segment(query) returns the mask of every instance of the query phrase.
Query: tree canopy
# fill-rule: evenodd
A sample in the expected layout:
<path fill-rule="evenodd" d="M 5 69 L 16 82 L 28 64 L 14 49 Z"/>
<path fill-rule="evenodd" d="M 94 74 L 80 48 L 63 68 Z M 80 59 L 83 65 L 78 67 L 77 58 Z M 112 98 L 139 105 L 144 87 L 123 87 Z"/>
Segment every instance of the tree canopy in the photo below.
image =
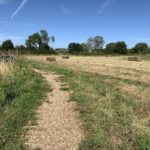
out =
<path fill-rule="evenodd" d="M 106 45 L 106 53 L 111 54 L 117 53 L 116 52 L 116 43 L 110 43 Z"/>
<path fill-rule="evenodd" d="M 104 49 L 104 46 L 105 42 L 103 37 L 101 36 L 96 36 L 88 38 L 88 40 L 87 41 L 83 43 L 79 43 L 73 42 L 69 44 L 68 48 L 64 49 L 62 48 L 56 49 L 56 51 L 51 47 L 49 45 L 50 42 L 55 42 L 55 37 L 53 36 L 49 36 L 48 32 L 45 30 L 39 30 L 41 31 L 31 34 L 33 35 L 28 36 L 28 38 L 25 42 L 25 45 L 19 45 L 14 48 L 14 45 L 12 41 L 10 40 L 6 40 L 0 45 L 0 49 L 1 51 L 4 50 L 6 51 L 11 50 L 16 48 L 20 54 L 28 54 L 32 53 L 33 54 L 56 54 L 60 53 L 64 54 L 68 53 L 80 55 L 96 55 L 115 54 L 115 55 L 120 54 L 125 55 L 130 53 L 135 54 L 145 54 L 150 52 L 150 49 L 147 43 L 137 43 L 133 48 L 129 49 L 128 50 L 127 45 L 124 41 L 120 41 L 115 43 L 108 43 Z"/>
<path fill-rule="evenodd" d="M 26 39 L 26 44 L 28 48 L 37 48 L 35 49 L 39 48 L 42 43 L 41 37 L 39 33 L 34 33 L 33 35 L 29 36 L 27 40 Z"/>
<path fill-rule="evenodd" d="M 39 34 L 38 32 L 33 34 L 34 35 L 30 35 L 26 41 L 26 46 L 29 48 L 34 49 L 32 48 L 37 49 L 49 49 L 49 43 L 50 41 L 53 42 L 55 41 L 55 37 L 54 36 L 50 37 L 49 36 L 47 31 L 45 30 L 40 30 Z"/>
<path fill-rule="evenodd" d="M 68 47 L 69 53 L 76 54 L 78 54 L 83 52 L 83 48 L 81 44 L 77 43 L 70 43 Z"/>
<path fill-rule="evenodd" d="M 146 43 L 138 43 L 133 47 L 132 52 L 133 53 L 146 53 L 148 50 L 148 44 Z"/>
<path fill-rule="evenodd" d="M 14 49 L 14 46 L 11 40 L 7 40 L 3 42 L 2 45 L 2 49 L 7 51 L 10 50 Z"/>
<path fill-rule="evenodd" d="M 127 46 L 125 42 L 123 41 L 119 42 L 117 42 L 116 45 L 116 52 L 119 54 L 127 54 L 128 50 L 127 52 Z"/>
<path fill-rule="evenodd" d="M 119 41 L 121 42 L 114 43 L 110 43 L 106 45 L 106 48 L 105 53 L 112 54 L 127 54 L 128 52 L 126 43 L 123 41 Z"/>
<path fill-rule="evenodd" d="M 101 36 L 94 36 L 96 37 L 91 37 L 88 39 L 86 44 L 87 44 L 90 49 L 102 49 L 103 47 L 105 42 L 103 37 Z"/>

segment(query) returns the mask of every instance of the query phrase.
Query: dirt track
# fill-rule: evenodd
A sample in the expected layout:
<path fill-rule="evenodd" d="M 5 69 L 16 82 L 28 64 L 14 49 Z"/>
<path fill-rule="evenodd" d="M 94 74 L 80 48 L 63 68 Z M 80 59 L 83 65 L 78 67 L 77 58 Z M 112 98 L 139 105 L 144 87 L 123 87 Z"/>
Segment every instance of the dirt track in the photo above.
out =
<path fill-rule="evenodd" d="M 38 125 L 29 127 L 30 129 L 27 134 L 28 141 L 27 144 L 28 145 L 30 149 L 40 148 L 43 150 L 78 150 L 78 146 L 84 136 L 83 132 L 81 128 L 82 126 L 80 121 L 78 112 L 76 110 L 75 112 L 76 104 L 72 102 L 68 102 L 69 100 L 69 93 L 70 92 L 61 90 L 61 85 L 65 83 L 58 82 L 59 76 L 52 73 L 48 73 L 37 70 L 34 70 L 37 72 L 42 74 L 43 76 L 52 87 L 53 91 L 49 93 L 48 94 L 48 99 L 40 106 L 38 112 L 37 110 L 38 118 Z"/>

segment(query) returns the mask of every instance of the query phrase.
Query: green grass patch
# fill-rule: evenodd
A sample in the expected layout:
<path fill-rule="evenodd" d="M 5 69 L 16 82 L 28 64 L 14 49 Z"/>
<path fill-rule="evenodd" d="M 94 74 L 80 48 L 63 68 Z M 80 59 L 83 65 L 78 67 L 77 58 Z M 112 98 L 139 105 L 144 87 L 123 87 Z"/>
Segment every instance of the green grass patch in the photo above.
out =
<path fill-rule="evenodd" d="M 30 119 L 31 120 L 35 121 L 35 111 L 42 102 L 42 100 L 46 92 L 50 91 L 50 89 L 46 82 L 47 81 L 44 81 L 41 75 L 36 73 L 32 71 L 29 64 L 27 63 L 21 62 L 17 62 L 14 67 L 13 73 L 11 77 L 8 77 L 4 78 L 0 75 L 0 149 L 5 150 L 22 150 L 27 148 L 24 144 L 24 137 L 23 137 L 26 131 L 27 130 L 23 127 L 27 124 Z"/>

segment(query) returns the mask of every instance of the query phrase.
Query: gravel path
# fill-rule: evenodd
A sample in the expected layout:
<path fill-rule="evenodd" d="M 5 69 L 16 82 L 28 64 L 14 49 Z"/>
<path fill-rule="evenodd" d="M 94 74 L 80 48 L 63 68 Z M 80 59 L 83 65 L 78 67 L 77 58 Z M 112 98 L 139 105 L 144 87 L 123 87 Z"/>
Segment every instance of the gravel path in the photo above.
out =
<path fill-rule="evenodd" d="M 70 92 L 61 90 L 61 85 L 65 83 L 59 82 L 58 83 L 59 76 L 52 73 L 47 73 L 42 71 L 36 70 L 35 69 L 36 72 L 41 73 L 51 86 L 53 90 L 53 92 L 48 93 L 48 100 L 43 103 L 39 108 L 37 112 L 38 116 L 38 124 L 35 126 L 30 126 L 27 135 L 28 142 L 26 143 L 29 147 L 31 150 L 36 148 L 40 148 L 43 150 L 78 150 L 78 146 L 81 141 L 84 137 L 84 135 L 82 129 L 82 125 L 79 118 L 79 113 L 75 110 L 76 106 L 74 102 L 69 102 L 69 93 Z"/>

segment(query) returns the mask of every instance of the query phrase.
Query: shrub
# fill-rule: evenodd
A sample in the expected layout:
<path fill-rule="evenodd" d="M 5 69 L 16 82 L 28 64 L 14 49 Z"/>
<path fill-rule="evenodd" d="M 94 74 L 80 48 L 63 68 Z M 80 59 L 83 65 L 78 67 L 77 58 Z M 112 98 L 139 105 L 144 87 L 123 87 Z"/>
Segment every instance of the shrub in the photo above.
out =
<path fill-rule="evenodd" d="M 77 43 L 70 43 L 68 47 L 69 53 L 75 54 L 79 54 L 83 53 L 83 48 L 81 44 Z"/>
<path fill-rule="evenodd" d="M 108 54 L 127 54 L 128 52 L 126 43 L 123 41 L 115 43 L 110 43 L 106 45 L 106 48 L 105 53 Z"/>
<path fill-rule="evenodd" d="M 147 53 L 149 48 L 148 47 L 147 43 L 139 43 L 135 45 L 135 47 L 130 51 L 133 53 Z"/>

